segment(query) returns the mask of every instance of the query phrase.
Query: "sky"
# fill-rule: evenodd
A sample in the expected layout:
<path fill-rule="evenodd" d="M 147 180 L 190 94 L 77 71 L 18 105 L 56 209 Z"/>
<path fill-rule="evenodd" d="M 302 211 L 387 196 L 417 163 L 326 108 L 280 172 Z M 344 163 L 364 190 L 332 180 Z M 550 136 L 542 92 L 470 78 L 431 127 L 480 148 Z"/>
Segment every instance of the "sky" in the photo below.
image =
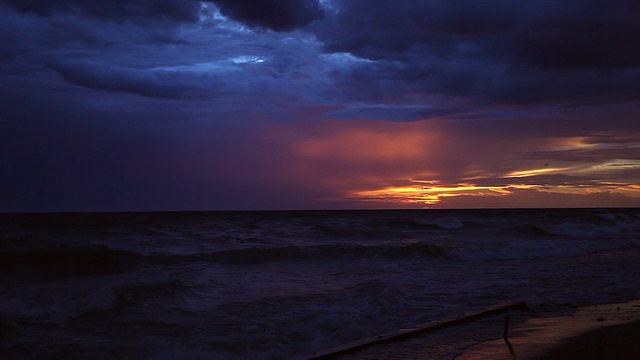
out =
<path fill-rule="evenodd" d="M 624 207 L 640 207 L 640 1 L 634 0 L 445 0 L 223 0 L 201 1 L 177 0 L 0 0 L 0 212 L 345 209 L 432 208 Z"/>

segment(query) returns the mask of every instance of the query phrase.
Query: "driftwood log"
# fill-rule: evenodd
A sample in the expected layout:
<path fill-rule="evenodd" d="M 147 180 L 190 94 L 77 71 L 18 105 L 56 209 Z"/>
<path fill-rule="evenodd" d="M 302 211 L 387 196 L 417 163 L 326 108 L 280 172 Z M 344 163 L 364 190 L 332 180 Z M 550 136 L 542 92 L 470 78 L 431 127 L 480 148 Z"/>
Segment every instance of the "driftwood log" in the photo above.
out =
<path fill-rule="evenodd" d="M 303 358 L 309 360 L 318 360 L 331 359 L 339 356 L 357 352 L 375 345 L 393 342 L 403 340 L 464 323 L 473 322 L 483 318 L 511 311 L 530 311 L 525 302 L 521 301 L 513 303 L 496 305 L 479 312 L 468 314 L 461 317 L 447 319 L 416 325 L 410 328 L 405 328 L 356 341 L 315 353 L 310 356 Z M 507 318 L 504 331 L 504 338 L 508 345 L 507 332 L 508 334 L 508 316 Z"/>

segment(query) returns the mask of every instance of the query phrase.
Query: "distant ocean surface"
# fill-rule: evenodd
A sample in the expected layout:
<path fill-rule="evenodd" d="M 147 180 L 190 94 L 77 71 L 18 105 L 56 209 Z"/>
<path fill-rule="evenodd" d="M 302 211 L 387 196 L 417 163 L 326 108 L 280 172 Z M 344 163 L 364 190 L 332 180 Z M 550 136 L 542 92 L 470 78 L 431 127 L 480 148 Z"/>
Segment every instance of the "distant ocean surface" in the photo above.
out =
<path fill-rule="evenodd" d="M 567 306 L 626 301 L 640 297 L 640 209 L 554 209 L 550 210 L 456 210 L 245 212 L 14 214 L 0 214 L 0 359 L 280 359 L 295 358 L 362 338 L 504 302 L 524 300 L 535 309 L 553 311 Z"/>

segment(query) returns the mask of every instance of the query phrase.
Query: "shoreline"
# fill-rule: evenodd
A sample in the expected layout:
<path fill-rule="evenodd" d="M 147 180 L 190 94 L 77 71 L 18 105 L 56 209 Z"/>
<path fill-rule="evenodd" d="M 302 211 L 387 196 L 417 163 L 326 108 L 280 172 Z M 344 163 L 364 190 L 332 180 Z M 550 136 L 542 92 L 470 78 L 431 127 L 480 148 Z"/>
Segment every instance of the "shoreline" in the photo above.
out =
<path fill-rule="evenodd" d="M 533 317 L 523 323 L 516 326 L 509 331 L 510 346 L 502 339 L 485 341 L 465 349 L 461 355 L 454 359 L 459 360 L 500 359 L 511 360 L 515 359 L 523 360 L 592 359 L 604 360 L 636 358 L 640 353 L 640 344 L 637 340 L 640 336 L 640 298 L 626 303 L 604 304 L 578 308 L 573 314 L 563 316 Z"/>
<path fill-rule="evenodd" d="M 574 308 L 570 313 L 565 309 L 548 312 L 524 312 L 511 310 L 483 318 L 470 314 L 471 320 L 449 327 L 418 334 L 410 339 L 396 339 L 388 334 L 384 334 L 378 339 L 371 338 L 319 352 L 300 359 L 379 359 L 404 360 L 413 359 L 500 360 L 621 360 L 640 358 L 640 307 L 640 299 L 624 303 L 602 304 Z M 502 336 L 507 314 L 511 319 L 511 326 L 507 327 L 507 343 Z"/>

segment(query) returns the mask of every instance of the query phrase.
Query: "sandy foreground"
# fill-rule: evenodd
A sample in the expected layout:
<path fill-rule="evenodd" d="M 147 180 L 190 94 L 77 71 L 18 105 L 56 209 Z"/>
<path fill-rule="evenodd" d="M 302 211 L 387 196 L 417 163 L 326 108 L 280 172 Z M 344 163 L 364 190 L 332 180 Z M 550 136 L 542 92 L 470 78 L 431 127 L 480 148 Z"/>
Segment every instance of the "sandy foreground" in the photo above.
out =
<path fill-rule="evenodd" d="M 564 311 L 562 315 L 545 315 L 538 312 L 510 311 L 505 314 L 499 314 L 477 321 L 472 321 L 445 329 L 429 332 L 411 339 L 391 342 L 374 346 L 347 354 L 329 356 L 325 359 L 374 360 L 452 359 L 459 360 L 571 360 L 575 359 L 588 360 L 631 360 L 640 359 L 640 299 L 628 303 L 608 304 L 584 307 Z M 510 325 L 508 329 L 508 345 L 503 338 L 505 321 L 507 313 L 510 317 Z"/>
<path fill-rule="evenodd" d="M 601 360 L 616 359 L 640 359 L 640 300 L 635 300 L 627 303 L 599 305 L 579 308 L 573 314 L 564 316 L 530 318 L 526 321 L 509 329 L 509 346 L 502 338 L 477 344 L 466 349 L 456 360 L 495 359 L 522 360 L 545 359 L 597 359 Z"/>

